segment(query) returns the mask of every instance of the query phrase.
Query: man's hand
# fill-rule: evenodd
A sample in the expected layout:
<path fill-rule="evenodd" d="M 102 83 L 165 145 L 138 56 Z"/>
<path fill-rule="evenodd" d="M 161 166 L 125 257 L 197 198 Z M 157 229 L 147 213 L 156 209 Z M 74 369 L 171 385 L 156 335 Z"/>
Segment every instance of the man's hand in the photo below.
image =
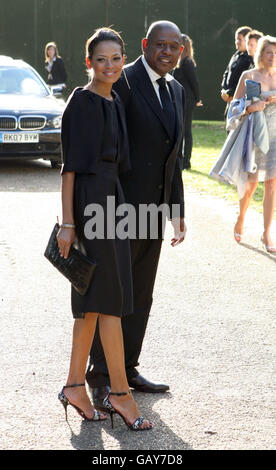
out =
<path fill-rule="evenodd" d="M 221 98 L 226 102 L 231 102 L 233 98 L 233 96 L 229 96 L 227 92 L 224 90 L 222 90 L 221 93 Z"/>
<path fill-rule="evenodd" d="M 186 234 L 187 228 L 185 223 L 184 218 L 175 218 L 171 220 L 172 225 L 174 229 L 174 236 L 171 240 L 171 246 L 173 247 L 178 245 L 183 242 Z"/>

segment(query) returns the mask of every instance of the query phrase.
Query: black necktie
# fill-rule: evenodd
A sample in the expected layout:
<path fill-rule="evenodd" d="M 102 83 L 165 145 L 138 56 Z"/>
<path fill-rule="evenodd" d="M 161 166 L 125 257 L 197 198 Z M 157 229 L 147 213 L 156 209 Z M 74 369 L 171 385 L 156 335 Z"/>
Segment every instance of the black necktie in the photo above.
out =
<path fill-rule="evenodd" d="M 157 82 L 159 86 L 159 92 L 164 114 L 165 114 L 169 130 L 170 130 L 170 136 L 171 140 L 174 140 L 175 132 L 175 110 L 169 93 L 166 84 L 166 80 L 163 76 L 161 78 L 157 80 Z"/>

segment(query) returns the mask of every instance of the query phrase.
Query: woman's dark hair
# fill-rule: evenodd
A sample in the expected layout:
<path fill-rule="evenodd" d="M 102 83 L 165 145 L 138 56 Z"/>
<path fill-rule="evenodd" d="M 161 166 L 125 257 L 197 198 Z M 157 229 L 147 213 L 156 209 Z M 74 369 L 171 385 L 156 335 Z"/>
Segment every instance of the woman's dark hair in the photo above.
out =
<path fill-rule="evenodd" d="M 105 41 L 110 41 L 115 42 L 120 45 L 122 52 L 123 55 L 124 51 L 124 42 L 119 33 L 112 29 L 107 27 L 103 27 L 96 30 L 94 34 L 87 40 L 86 45 L 86 58 L 87 58 L 91 59 L 93 55 L 95 48 L 100 42 Z"/>

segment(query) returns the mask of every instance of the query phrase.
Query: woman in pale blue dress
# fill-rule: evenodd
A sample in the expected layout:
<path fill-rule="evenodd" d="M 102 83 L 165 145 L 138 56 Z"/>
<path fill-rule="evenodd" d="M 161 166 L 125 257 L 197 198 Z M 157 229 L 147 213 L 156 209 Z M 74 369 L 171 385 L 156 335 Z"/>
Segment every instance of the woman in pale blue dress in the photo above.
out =
<path fill-rule="evenodd" d="M 263 217 L 264 219 L 264 229 L 262 237 L 262 241 L 268 253 L 276 253 L 276 244 L 272 242 L 271 233 L 271 228 L 276 202 L 276 38 L 271 36 L 265 36 L 259 40 L 257 51 L 255 57 L 255 68 L 243 73 L 241 77 L 235 93 L 234 98 L 238 99 L 245 96 L 245 79 L 251 79 L 261 84 L 262 100 L 257 101 L 247 107 L 246 111 L 250 113 L 258 111 L 264 111 L 268 128 L 269 140 L 269 151 L 265 155 L 260 149 L 256 148 L 255 159 L 256 157 L 257 170 L 255 174 L 250 174 L 248 178 L 245 195 L 240 201 L 240 212 L 234 230 L 234 237 L 237 242 L 241 242 L 243 233 L 244 218 L 252 197 L 257 187 L 259 181 L 264 181 Z"/>

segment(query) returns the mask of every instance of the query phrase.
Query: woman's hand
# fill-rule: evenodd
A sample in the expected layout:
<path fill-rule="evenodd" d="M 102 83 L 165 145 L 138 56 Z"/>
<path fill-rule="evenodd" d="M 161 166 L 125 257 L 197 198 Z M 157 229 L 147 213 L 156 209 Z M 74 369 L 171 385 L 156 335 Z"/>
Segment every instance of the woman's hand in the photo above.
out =
<path fill-rule="evenodd" d="M 267 96 L 265 101 L 268 103 L 276 103 L 276 95 L 271 95 Z"/>
<path fill-rule="evenodd" d="M 196 105 L 197 106 L 199 107 L 204 105 L 203 104 L 201 100 L 197 102 Z"/>
<path fill-rule="evenodd" d="M 75 229 L 73 228 L 60 228 L 58 233 L 57 236 L 58 245 L 60 253 L 60 255 L 66 259 L 68 256 L 70 248 L 75 239 Z"/>
<path fill-rule="evenodd" d="M 266 105 L 266 101 L 260 100 L 257 101 L 250 105 L 246 108 L 249 113 L 257 112 L 258 111 L 262 111 L 264 110 Z"/>

